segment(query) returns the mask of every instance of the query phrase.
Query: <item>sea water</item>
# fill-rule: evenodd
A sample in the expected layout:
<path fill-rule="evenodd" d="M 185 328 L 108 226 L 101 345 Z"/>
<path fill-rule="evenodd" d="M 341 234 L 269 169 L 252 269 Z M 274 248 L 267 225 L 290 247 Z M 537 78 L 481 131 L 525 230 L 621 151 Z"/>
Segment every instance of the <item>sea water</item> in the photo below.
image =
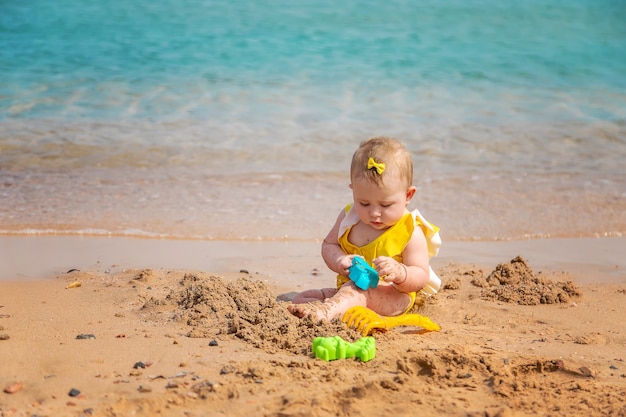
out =
<path fill-rule="evenodd" d="M 626 227 L 626 3 L 619 0 L 486 0 L 284 1 L 138 0 L 0 2 L 0 234 L 64 233 L 212 239 L 323 239 L 342 206 L 350 201 L 348 169 L 351 156 L 360 141 L 379 134 L 403 139 L 413 154 L 418 193 L 413 205 L 442 229 L 443 238 L 484 240 L 560 236 L 622 236 Z"/>

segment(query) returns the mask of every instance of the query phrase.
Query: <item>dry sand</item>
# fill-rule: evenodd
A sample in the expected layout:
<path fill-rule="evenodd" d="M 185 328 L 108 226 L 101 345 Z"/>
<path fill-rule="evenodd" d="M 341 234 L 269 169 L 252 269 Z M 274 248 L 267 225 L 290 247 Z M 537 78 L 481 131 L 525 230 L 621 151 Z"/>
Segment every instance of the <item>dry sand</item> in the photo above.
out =
<path fill-rule="evenodd" d="M 374 360 L 343 359 L 325 362 L 310 353 L 313 337 L 339 335 L 350 342 L 359 339 L 359 334 L 340 323 L 322 325 L 292 317 L 285 309 L 292 294 L 315 281 L 333 282 L 319 260 L 289 258 L 291 263 L 261 270 L 246 269 L 216 274 L 212 270 L 154 268 L 158 261 L 136 270 L 108 264 L 60 273 L 49 279 L 0 280 L 0 390 L 0 416 L 148 416 L 157 415 L 190 416 L 218 415 L 239 416 L 413 415 L 478 416 L 626 416 L 626 341 L 624 268 L 615 264 L 614 280 L 579 280 L 577 275 L 556 267 L 539 270 L 526 258 L 511 257 L 490 265 L 448 262 L 436 265 L 444 284 L 442 291 L 415 309 L 443 327 L 439 332 L 424 333 L 413 327 L 375 332 L 377 351 Z M 307 267 L 307 276 L 295 283 L 284 278 Z M 236 255 L 255 259 L 254 253 Z"/>

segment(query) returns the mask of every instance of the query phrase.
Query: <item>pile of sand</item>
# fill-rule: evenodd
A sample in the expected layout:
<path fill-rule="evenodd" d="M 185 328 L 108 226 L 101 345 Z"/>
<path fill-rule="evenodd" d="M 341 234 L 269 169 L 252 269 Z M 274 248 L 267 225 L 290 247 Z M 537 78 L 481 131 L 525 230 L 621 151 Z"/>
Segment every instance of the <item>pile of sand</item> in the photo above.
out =
<path fill-rule="evenodd" d="M 316 323 L 309 318 L 299 319 L 287 312 L 285 301 L 279 301 L 264 282 L 252 279 L 248 276 L 242 276 L 235 280 L 226 282 L 217 276 L 199 273 L 186 273 L 177 287 L 162 296 L 154 296 L 146 300 L 142 309 L 144 313 L 165 313 L 169 320 L 183 324 L 191 328 L 185 336 L 195 338 L 212 338 L 225 335 L 232 335 L 269 353 L 282 350 L 297 354 L 310 354 L 311 340 L 318 336 L 339 336 L 348 341 L 357 340 L 361 335 L 338 321 L 330 323 Z M 462 276 L 469 277 L 472 284 L 482 288 L 481 296 L 485 299 L 525 305 L 564 303 L 582 294 L 578 286 L 571 281 L 555 281 L 543 276 L 536 275 L 522 257 L 516 257 L 508 263 L 502 263 L 486 276 L 482 270 L 465 270 L 461 276 L 458 270 L 451 274 L 442 270 L 446 290 L 458 288 Z M 140 272 L 134 279 L 146 283 L 157 279 L 151 269 Z M 420 311 L 425 305 L 417 305 L 414 311 Z"/>
<path fill-rule="evenodd" d="M 186 336 L 196 338 L 211 338 L 221 335 L 233 335 L 240 339 L 268 352 L 283 350 L 298 354 L 309 354 L 311 347 L 311 341 L 317 336 L 333 336 L 338 335 L 349 341 L 357 340 L 360 335 L 337 320 L 331 323 L 314 323 L 311 318 L 298 319 L 287 311 L 286 302 L 277 300 L 265 283 L 244 276 L 230 282 L 224 282 L 219 276 L 187 273 L 180 282 L 180 286 L 170 291 L 165 297 L 148 299 L 142 309 L 146 311 L 169 311 L 170 319 L 192 327 Z M 145 271 L 141 274 L 150 274 Z"/>
<path fill-rule="evenodd" d="M 494 300 L 523 305 L 554 304 L 559 303 L 567 303 L 574 297 L 578 297 L 582 295 L 580 288 L 571 281 L 560 282 L 535 274 L 524 258 L 519 256 L 506 263 L 500 263 L 485 279 L 479 278 L 472 280 L 472 284 L 483 288 L 482 297 L 489 300 Z"/>

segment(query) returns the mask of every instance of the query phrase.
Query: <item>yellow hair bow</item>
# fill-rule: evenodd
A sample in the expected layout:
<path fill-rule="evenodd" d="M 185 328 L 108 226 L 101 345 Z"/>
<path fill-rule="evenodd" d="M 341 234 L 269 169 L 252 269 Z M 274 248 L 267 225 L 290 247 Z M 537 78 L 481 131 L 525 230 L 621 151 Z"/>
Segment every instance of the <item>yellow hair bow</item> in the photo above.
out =
<path fill-rule="evenodd" d="M 375 168 L 378 174 L 382 175 L 385 169 L 385 164 L 383 163 L 377 163 L 374 159 L 370 157 L 368 160 L 368 170 L 374 168 Z"/>

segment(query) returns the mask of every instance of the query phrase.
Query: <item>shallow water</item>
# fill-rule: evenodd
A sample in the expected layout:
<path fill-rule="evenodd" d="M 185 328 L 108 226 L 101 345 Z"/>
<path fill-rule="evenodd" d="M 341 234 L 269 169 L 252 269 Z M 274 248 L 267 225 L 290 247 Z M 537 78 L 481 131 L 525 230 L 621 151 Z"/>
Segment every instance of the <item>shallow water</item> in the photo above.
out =
<path fill-rule="evenodd" d="M 404 140 L 414 154 L 419 195 L 414 205 L 441 228 L 445 239 L 480 240 L 565 236 L 621 236 L 626 230 L 626 177 L 623 165 L 626 143 L 626 5 L 618 1 L 439 2 L 373 1 L 351 4 L 303 1 L 296 4 L 274 0 L 228 3 L 205 1 L 129 1 L 121 4 L 105 1 L 95 4 L 66 0 L 52 3 L 37 0 L 25 4 L 0 4 L 0 203 L 0 233 L 34 234 L 55 233 L 222 239 L 322 239 L 341 207 L 350 200 L 347 171 L 351 154 L 361 140 L 374 135 L 392 135 Z"/>

